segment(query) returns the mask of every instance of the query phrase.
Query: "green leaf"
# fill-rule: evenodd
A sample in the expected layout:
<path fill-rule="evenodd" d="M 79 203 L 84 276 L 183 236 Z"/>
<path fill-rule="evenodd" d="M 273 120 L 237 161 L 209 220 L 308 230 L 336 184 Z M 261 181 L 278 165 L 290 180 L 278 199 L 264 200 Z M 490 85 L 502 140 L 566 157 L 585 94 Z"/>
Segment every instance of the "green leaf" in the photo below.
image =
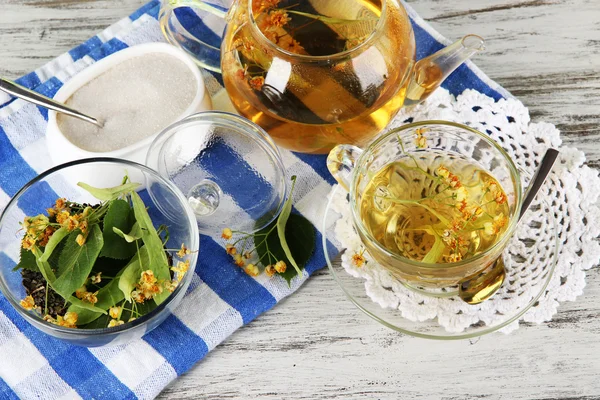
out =
<path fill-rule="evenodd" d="M 109 188 L 96 188 L 80 181 L 77 185 L 87 191 L 91 194 L 98 199 L 102 201 L 109 201 L 117 198 L 122 195 L 131 193 L 141 184 L 137 183 L 126 183 L 115 187 Z"/>
<path fill-rule="evenodd" d="M 66 227 L 61 227 L 51 235 L 46 246 L 45 247 L 43 255 L 40 257 L 40 261 L 48 261 L 54 250 L 57 246 L 69 233 Z"/>
<path fill-rule="evenodd" d="M 98 301 L 94 306 L 101 311 L 90 309 L 87 307 L 83 307 L 79 304 L 70 300 L 72 304 L 67 311 L 71 312 L 76 312 L 78 315 L 77 325 L 85 325 L 97 319 L 103 314 L 107 315 L 106 310 L 116 305 L 124 299 L 123 294 L 119 288 L 119 280 L 120 276 L 117 276 L 106 285 L 98 291 L 97 297 Z"/>
<path fill-rule="evenodd" d="M 148 264 L 141 267 L 152 270 L 155 276 L 159 280 L 170 280 L 171 278 L 167 259 L 161 238 L 159 236 L 154 226 L 142 200 L 136 192 L 132 192 L 131 195 L 136 220 L 140 227 L 142 234 L 142 239 L 148 252 L 149 260 Z M 170 294 L 169 290 L 163 292 L 155 296 L 154 299 L 157 304 L 161 304 Z"/>
<path fill-rule="evenodd" d="M 36 259 L 36 263 L 40 272 L 43 276 L 46 281 L 52 286 L 56 278 L 54 273 L 50 265 L 47 261 L 39 261 L 43 254 L 40 249 L 34 246 L 31 251 L 34 255 Z"/>
<path fill-rule="evenodd" d="M 130 300 L 130 295 L 135 286 L 136 283 L 140 280 L 141 274 L 144 270 L 144 265 L 149 265 L 149 256 L 146 245 L 139 249 L 138 253 L 134 256 L 124 269 L 119 279 L 118 286 L 124 298 Z"/>
<path fill-rule="evenodd" d="M 128 201 L 118 199 L 111 201 L 103 222 L 103 236 L 104 244 L 100 256 L 118 259 L 129 259 L 136 253 L 136 245 L 123 239 L 115 230 L 130 232 L 135 222 L 135 217 Z"/>
<path fill-rule="evenodd" d="M 73 296 L 71 296 L 68 300 L 72 305 L 82 310 L 86 310 L 91 312 L 103 314 L 107 314 L 107 312 L 101 308 L 98 307 L 90 303 L 86 302 L 83 301 Z"/>
<path fill-rule="evenodd" d="M 68 236 L 66 244 L 61 253 L 59 258 L 57 276 L 58 276 L 54 282 L 49 282 L 56 292 L 66 299 L 70 298 L 75 291 L 84 284 L 90 273 L 95 262 L 99 255 L 103 245 L 103 240 L 102 233 L 98 225 L 93 225 L 90 229 L 86 242 L 83 246 L 79 246 L 75 240 L 78 232 L 73 232 Z"/>
<path fill-rule="evenodd" d="M 437 234 L 435 234 L 435 241 L 432 247 L 422 260 L 422 262 L 427 263 L 433 263 L 437 262 L 442 255 L 445 249 L 445 245 L 441 237 Z"/>
<path fill-rule="evenodd" d="M 13 272 L 21 269 L 25 269 L 36 272 L 39 272 L 39 269 L 37 265 L 36 258 L 33 253 L 29 250 L 25 249 L 21 247 L 20 250 L 20 258 L 19 263 L 13 268 Z"/>
<path fill-rule="evenodd" d="M 296 180 L 296 176 L 292 176 L 292 187 L 288 198 L 285 203 L 276 223 L 277 228 L 277 232 L 281 243 L 280 244 L 284 252 L 286 257 L 294 268 L 297 274 L 301 276 L 301 271 L 293 256 L 288 244 L 285 233 L 286 229 L 286 225 L 290 216 L 292 207 L 292 196 L 295 185 Z"/>
<path fill-rule="evenodd" d="M 285 237 L 295 261 L 302 270 L 311 257 L 315 247 L 315 241 L 316 237 L 315 230 L 310 221 L 298 214 L 291 214 L 288 219 L 285 231 Z M 274 255 L 277 260 L 283 260 L 289 267 L 290 261 L 285 252 L 281 246 L 281 241 L 276 233 L 272 232 L 267 238 L 267 241 L 257 246 L 257 252 L 260 259 L 262 256 L 262 264 L 265 265 L 275 262 L 266 255 L 267 249 Z M 297 275 L 297 271 L 293 268 L 288 267 L 284 273 L 280 274 L 289 284 L 292 278 Z M 259 231 L 258 234 L 265 234 L 275 226 L 276 222 L 273 223 Z M 260 244 L 261 239 L 257 240 Z"/>
<path fill-rule="evenodd" d="M 117 234 L 119 236 L 124 239 L 129 243 L 132 243 L 142 238 L 141 228 L 140 230 L 139 225 L 136 221 L 131 230 L 128 234 L 125 233 L 120 229 L 116 227 L 113 227 L 113 232 Z"/>

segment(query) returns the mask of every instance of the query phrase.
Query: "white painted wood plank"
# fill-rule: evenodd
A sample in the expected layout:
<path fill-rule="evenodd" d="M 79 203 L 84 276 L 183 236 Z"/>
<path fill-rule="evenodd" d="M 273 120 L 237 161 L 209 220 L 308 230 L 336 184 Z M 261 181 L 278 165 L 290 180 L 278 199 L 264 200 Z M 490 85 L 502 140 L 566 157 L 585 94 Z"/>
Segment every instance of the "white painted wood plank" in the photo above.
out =
<path fill-rule="evenodd" d="M 494 334 L 470 341 L 436 342 L 403 336 L 379 325 L 362 314 L 345 299 L 326 269 L 311 278 L 299 292 L 233 335 L 191 371 L 169 386 L 160 396 L 167 399 L 262 398 L 327 399 L 331 398 L 498 399 L 599 399 L 600 392 L 600 274 L 598 268 L 589 272 L 586 293 L 575 302 L 563 304 L 552 322 L 539 326 L 526 326 L 510 335 Z M 467 33 L 477 33 L 488 39 L 488 50 L 474 59 L 481 68 L 530 107 L 533 120 L 555 123 L 563 133 L 564 141 L 585 151 L 592 166 L 600 167 L 600 6 L 596 0 L 499 0 L 471 1 L 409 0 L 410 4 L 447 38 L 455 39 Z M 78 44 L 143 4 L 143 0 L 92 0 L 82 1 L 60 0 L 0 0 L 0 75 L 12 78 L 25 74 Z"/>

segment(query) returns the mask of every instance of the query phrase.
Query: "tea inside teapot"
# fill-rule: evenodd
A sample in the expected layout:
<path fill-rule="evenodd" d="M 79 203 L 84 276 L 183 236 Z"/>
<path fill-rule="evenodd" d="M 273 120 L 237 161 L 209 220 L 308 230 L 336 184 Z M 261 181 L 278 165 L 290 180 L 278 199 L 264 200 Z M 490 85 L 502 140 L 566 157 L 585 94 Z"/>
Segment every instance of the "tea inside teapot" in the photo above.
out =
<path fill-rule="evenodd" d="M 224 83 L 235 107 L 242 115 L 264 127 L 278 144 L 295 151 L 315 153 L 325 153 L 338 143 L 364 143 L 384 128 L 403 104 L 407 75 L 414 61 L 415 44 L 410 22 L 404 10 L 394 1 L 360 1 L 352 0 L 328 1 L 267 0 L 251 2 L 251 10 L 241 3 L 234 12 L 225 35 L 222 51 L 222 66 Z"/>

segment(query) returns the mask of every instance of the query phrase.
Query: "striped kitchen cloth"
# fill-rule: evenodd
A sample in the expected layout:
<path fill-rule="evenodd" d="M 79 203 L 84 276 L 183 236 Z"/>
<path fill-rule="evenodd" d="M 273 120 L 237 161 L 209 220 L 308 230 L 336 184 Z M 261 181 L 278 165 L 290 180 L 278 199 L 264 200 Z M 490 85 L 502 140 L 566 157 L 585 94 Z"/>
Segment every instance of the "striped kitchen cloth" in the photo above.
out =
<path fill-rule="evenodd" d="M 299 177 L 294 196 L 294 207 L 317 227 L 316 251 L 307 264 L 303 276 L 295 279 L 290 288 L 280 276 L 268 279 L 265 274 L 253 279 L 233 265 L 223 249 L 222 241 L 205 236 L 201 237 L 201 253 L 190 289 L 177 309 L 164 323 L 141 339 L 126 345 L 91 349 L 69 345 L 46 335 L 35 329 L 19 316 L 6 299 L 0 294 L 0 399 L 27 398 L 59 398 L 110 399 L 153 398 L 170 382 L 187 371 L 235 330 L 248 323 L 292 293 L 315 271 L 325 266 L 319 230 L 326 197 L 334 181 L 326 169 L 325 156 L 300 154 L 281 150 L 287 173 Z M 47 110 L 0 93 L 0 211 L 21 187 L 41 172 L 51 167 L 45 136 Z M 127 47 L 143 43 L 163 40 L 157 20 L 160 3 L 152 0 L 133 14 L 108 28 L 101 33 L 31 73 L 16 81 L 51 98 L 64 82 L 96 61 Z M 456 95 L 470 87 L 497 100 L 510 95 L 469 62 L 453 73 L 443 86 Z M 417 42 L 417 57 L 421 58 L 440 49 L 448 42 L 424 22 L 409 6 L 405 5 L 412 20 Z M 215 99 L 226 98 L 219 75 L 204 72 L 208 90 Z M 207 24 L 198 19 L 193 21 L 197 33 L 218 37 Z M 13 264 L 17 261 L 14 255 L 0 253 L 1 265 Z"/>

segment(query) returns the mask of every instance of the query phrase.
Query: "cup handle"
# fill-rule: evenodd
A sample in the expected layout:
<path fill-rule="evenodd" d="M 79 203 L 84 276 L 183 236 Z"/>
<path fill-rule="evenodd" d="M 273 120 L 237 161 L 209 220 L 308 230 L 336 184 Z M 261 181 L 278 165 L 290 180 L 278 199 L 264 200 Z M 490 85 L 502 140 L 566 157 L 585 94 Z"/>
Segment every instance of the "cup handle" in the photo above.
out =
<path fill-rule="evenodd" d="M 327 168 L 332 175 L 342 187 L 348 191 L 350 190 L 352 179 L 352 175 L 357 161 L 364 150 L 352 145 L 336 145 L 330 152 L 327 158 Z"/>
<path fill-rule="evenodd" d="M 191 8 L 207 12 L 227 22 L 230 10 L 235 6 L 235 2 L 229 10 L 223 9 L 202 0 L 163 0 L 161 6 L 158 18 L 162 33 L 169 43 L 174 45 L 186 51 L 200 66 L 217 73 L 221 73 L 220 62 L 220 49 L 193 36 L 183 29 L 180 32 L 172 20 L 173 14 L 175 9 L 184 7 Z"/>

